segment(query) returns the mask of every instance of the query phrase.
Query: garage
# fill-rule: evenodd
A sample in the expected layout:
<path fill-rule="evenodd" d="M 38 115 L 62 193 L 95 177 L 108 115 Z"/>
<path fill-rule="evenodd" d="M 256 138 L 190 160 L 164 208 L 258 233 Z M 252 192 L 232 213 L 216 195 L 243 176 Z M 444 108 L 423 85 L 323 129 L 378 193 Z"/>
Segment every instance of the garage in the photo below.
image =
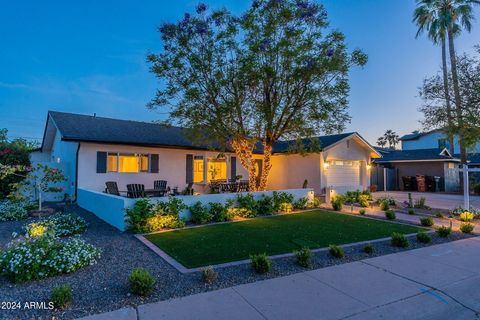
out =
<path fill-rule="evenodd" d="M 328 186 L 335 187 L 353 187 L 353 189 L 359 188 L 361 184 L 360 179 L 360 162 L 358 161 L 335 160 L 327 162 L 328 164 L 326 172 Z"/>

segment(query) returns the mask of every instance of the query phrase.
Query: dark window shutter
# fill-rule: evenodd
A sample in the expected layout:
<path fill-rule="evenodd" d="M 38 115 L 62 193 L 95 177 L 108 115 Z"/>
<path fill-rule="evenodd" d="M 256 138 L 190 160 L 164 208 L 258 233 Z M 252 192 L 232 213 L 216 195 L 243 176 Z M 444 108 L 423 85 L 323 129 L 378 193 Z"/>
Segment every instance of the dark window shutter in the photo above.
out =
<path fill-rule="evenodd" d="M 193 183 L 193 155 L 191 154 L 187 154 L 186 157 L 186 183 Z"/>
<path fill-rule="evenodd" d="M 236 157 L 231 156 L 230 167 L 230 179 L 236 179 Z"/>
<path fill-rule="evenodd" d="M 151 154 L 150 157 L 150 172 L 153 173 L 158 173 L 159 171 L 159 155 L 157 154 Z"/>
<path fill-rule="evenodd" d="M 97 154 L 97 165 L 96 172 L 99 173 L 106 173 L 107 169 L 107 152 L 102 152 L 98 151 Z"/>

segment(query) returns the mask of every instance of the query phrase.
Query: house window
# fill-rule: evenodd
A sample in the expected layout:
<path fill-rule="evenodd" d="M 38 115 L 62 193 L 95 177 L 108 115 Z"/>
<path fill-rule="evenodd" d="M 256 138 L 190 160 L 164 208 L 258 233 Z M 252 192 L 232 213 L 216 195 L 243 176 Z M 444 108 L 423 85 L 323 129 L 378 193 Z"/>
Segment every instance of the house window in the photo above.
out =
<path fill-rule="evenodd" d="M 438 139 L 438 148 L 441 149 L 449 148 L 449 144 L 447 140 L 448 139 Z"/>
<path fill-rule="evenodd" d="M 149 156 L 142 154 L 134 154 L 112 153 L 108 153 L 107 158 L 107 172 L 133 173 L 144 172 L 149 172 Z"/>
<path fill-rule="evenodd" d="M 107 172 L 118 172 L 118 154 L 116 153 L 108 153 L 107 160 Z"/>
<path fill-rule="evenodd" d="M 193 182 L 196 183 L 200 183 L 204 181 L 204 160 L 203 156 L 194 156 L 193 165 Z"/>
<path fill-rule="evenodd" d="M 208 182 L 218 180 L 226 180 L 227 178 L 227 168 L 226 159 L 224 158 L 210 158 L 209 160 L 208 158 L 207 175 L 207 180 Z"/>

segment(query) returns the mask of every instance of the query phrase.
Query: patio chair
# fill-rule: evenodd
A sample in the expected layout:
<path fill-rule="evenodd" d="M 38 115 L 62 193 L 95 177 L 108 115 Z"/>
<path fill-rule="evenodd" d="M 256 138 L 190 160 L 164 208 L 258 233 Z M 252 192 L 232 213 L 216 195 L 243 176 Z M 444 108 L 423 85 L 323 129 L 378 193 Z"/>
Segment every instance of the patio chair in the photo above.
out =
<path fill-rule="evenodd" d="M 145 197 L 145 188 L 143 184 L 127 184 L 127 194 L 129 198 L 138 198 Z"/>
<path fill-rule="evenodd" d="M 114 181 L 107 181 L 106 183 L 105 181 L 106 187 L 105 192 L 112 195 L 121 196 L 121 193 L 128 193 L 125 191 L 119 191 L 117 183 Z"/>
<path fill-rule="evenodd" d="M 163 180 L 155 180 L 154 182 L 154 186 L 155 196 L 165 196 L 168 190 L 167 185 L 167 181 Z"/>

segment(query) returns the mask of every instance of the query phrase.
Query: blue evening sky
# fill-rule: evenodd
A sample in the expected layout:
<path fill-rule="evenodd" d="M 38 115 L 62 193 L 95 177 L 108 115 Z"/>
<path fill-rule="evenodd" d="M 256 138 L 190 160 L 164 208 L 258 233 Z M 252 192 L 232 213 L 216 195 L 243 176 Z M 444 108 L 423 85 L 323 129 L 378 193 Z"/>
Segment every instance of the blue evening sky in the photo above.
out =
<path fill-rule="evenodd" d="M 158 82 L 148 69 L 145 57 L 148 52 L 160 52 L 161 42 L 157 28 L 162 21 L 178 21 L 185 11 L 194 11 L 197 1 L 170 0 L 128 1 L 121 0 L 99 1 L 13 1 L 1 0 L 0 21 L 0 126 L 8 128 L 11 136 L 41 138 L 47 110 L 54 110 L 145 121 L 162 119 L 166 115 L 147 110 L 145 105 L 153 96 Z M 351 78 L 350 112 L 353 120 L 346 130 L 359 132 L 372 143 L 387 129 L 392 129 L 401 135 L 420 128 L 418 121 L 422 116 L 416 111 L 420 103 L 417 89 L 425 76 L 435 73 L 440 65 L 440 48 L 433 46 L 424 36 L 415 40 L 416 27 L 410 22 L 415 4 L 413 0 L 324 0 L 324 4 L 328 12 L 332 27 L 345 32 L 350 49 L 361 48 L 370 56 L 366 68 L 352 70 Z M 463 34 L 457 41 L 458 52 L 472 52 L 474 45 L 480 43 L 480 24 L 475 22 L 471 34 Z M 250 1 L 210 0 L 205 2 L 211 7 L 226 7 L 238 14 L 249 5 Z"/>

